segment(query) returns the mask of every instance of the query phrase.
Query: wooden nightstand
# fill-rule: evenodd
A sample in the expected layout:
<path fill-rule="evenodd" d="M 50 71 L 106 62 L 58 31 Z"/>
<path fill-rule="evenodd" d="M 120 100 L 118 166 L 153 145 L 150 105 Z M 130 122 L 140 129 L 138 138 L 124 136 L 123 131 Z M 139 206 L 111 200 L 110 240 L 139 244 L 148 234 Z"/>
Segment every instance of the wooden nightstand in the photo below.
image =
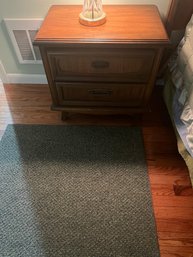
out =
<path fill-rule="evenodd" d="M 105 24 L 95 27 L 87 27 L 79 23 L 79 16 L 82 6 L 59 5 L 51 7 L 39 31 L 36 36 L 34 44 L 39 46 L 47 77 L 53 102 L 52 109 L 62 111 L 64 119 L 66 113 L 73 112 L 99 114 L 125 114 L 138 113 L 143 111 L 147 108 L 149 99 L 151 95 L 160 61 L 164 47 L 169 43 L 168 37 L 156 6 L 150 5 L 122 5 L 104 6 L 103 8 L 107 15 L 107 20 Z"/>

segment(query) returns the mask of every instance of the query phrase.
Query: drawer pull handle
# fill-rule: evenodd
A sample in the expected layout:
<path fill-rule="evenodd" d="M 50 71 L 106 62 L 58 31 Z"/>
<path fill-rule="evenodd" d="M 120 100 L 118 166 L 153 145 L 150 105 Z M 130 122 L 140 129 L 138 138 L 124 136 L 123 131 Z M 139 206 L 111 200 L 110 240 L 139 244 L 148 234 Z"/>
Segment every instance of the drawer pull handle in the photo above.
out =
<path fill-rule="evenodd" d="M 88 90 L 89 94 L 96 95 L 96 96 L 98 95 L 102 96 L 100 95 L 104 96 L 102 95 L 106 96 L 110 96 L 112 94 L 112 90 Z"/>
<path fill-rule="evenodd" d="M 105 61 L 101 61 L 99 60 L 97 61 L 93 61 L 91 65 L 92 65 L 93 68 L 98 68 L 96 69 L 100 68 L 98 69 L 104 68 L 108 68 L 109 66 L 109 62 Z"/>

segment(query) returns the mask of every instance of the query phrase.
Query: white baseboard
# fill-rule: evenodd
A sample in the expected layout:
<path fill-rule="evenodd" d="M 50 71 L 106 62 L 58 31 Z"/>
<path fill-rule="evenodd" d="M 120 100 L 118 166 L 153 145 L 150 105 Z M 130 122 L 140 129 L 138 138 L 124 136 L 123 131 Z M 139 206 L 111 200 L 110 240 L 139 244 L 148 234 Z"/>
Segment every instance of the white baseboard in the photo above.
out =
<path fill-rule="evenodd" d="M 47 81 L 46 75 L 42 74 L 18 74 L 6 73 L 6 71 L 0 59 L 0 80 L 4 83 L 15 84 L 13 83 L 24 84 L 45 84 L 49 83 Z"/>
<path fill-rule="evenodd" d="M 0 80 L 4 83 L 8 83 L 7 76 L 6 72 L 2 63 L 0 59 Z"/>
<path fill-rule="evenodd" d="M 12 84 L 16 83 L 21 84 L 45 84 L 49 83 L 47 81 L 46 75 L 40 74 L 7 74 L 7 77 L 8 83 Z"/>

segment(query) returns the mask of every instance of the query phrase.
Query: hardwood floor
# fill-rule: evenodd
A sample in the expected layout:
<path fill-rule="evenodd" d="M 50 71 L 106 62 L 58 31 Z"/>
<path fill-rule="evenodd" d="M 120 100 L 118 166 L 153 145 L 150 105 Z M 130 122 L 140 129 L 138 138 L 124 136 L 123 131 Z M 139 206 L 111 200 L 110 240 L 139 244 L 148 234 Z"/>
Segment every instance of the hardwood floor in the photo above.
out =
<path fill-rule="evenodd" d="M 142 116 L 136 116 L 132 117 L 126 116 L 94 116 L 75 114 L 71 116 L 69 120 L 61 122 L 61 113 L 50 111 L 50 107 L 51 99 L 49 93 L 48 85 L 24 85 L 8 84 L 0 87 L 0 135 L 2 135 L 8 123 L 33 124 L 64 124 L 69 125 L 73 124 L 90 125 L 108 125 L 141 126 L 143 133 L 146 156 L 152 193 L 153 204 L 154 208 L 160 247 L 161 257 L 193 257 L 193 191 L 187 169 L 184 162 L 178 153 L 176 145 L 176 141 L 173 129 L 164 104 L 162 100 L 161 89 L 157 87 L 152 98 L 151 108 L 151 112 L 146 113 Z"/>

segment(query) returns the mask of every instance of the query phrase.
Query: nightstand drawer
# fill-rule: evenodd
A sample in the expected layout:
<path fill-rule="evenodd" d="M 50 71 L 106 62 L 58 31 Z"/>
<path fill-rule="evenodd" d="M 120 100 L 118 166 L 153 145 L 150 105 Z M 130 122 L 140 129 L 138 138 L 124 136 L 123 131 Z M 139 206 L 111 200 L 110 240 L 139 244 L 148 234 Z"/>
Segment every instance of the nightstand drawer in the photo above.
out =
<path fill-rule="evenodd" d="M 99 83 L 56 83 L 57 93 L 58 91 L 59 104 L 67 106 L 100 106 L 101 104 L 104 106 L 138 106 L 143 104 L 143 96 L 145 91 L 146 85 L 144 84 L 129 84 L 121 83 L 123 84 Z"/>
<path fill-rule="evenodd" d="M 79 48 L 60 48 L 59 50 L 57 49 L 48 50 L 48 58 L 52 74 L 53 80 L 58 81 L 88 81 L 123 82 L 146 83 L 149 78 L 151 73 L 154 60 L 155 53 L 155 49 L 147 49 L 143 48 L 135 49 L 129 48 L 125 49 L 115 48 L 101 48 L 89 48 L 85 49 Z"/>

